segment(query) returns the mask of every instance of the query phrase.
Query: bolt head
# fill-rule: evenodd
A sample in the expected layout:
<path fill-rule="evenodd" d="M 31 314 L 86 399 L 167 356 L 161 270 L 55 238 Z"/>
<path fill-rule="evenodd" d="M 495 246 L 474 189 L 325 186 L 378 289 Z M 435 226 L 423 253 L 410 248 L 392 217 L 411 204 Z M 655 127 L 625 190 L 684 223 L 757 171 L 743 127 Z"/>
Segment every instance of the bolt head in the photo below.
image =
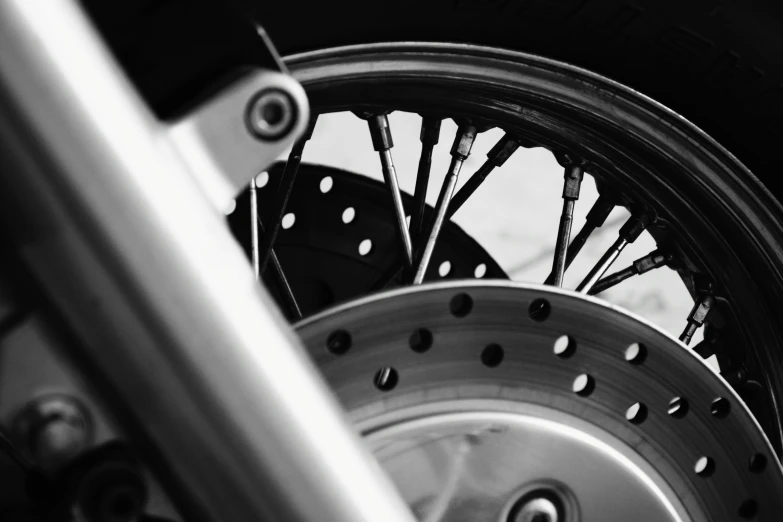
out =
<path fill-rule="evenodd" d="M 296 119 L 296 107 L 291 96 L 279 89 L 267 89 L 257 94 L 248 105 L 246 113 L 246 122 L 248 129 L 252 135 L 261 140 L 268 141 L 277 141 L 288 135 L 294 126 Z"/>

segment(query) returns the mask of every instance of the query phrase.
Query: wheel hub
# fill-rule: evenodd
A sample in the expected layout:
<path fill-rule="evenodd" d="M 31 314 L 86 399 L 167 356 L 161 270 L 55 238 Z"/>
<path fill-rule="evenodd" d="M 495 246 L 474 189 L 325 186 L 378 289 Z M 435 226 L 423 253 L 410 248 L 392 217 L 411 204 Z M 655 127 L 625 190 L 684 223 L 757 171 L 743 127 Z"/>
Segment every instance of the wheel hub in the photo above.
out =
<path fill-rule="evenodd" d="M 405 289 L 357 300 L 306 320 L 296 328 L 368 444 L 421 520 L 478 521 L 566 520 L 699 520 L 774 519 L 783 507 L 778 493 L 783 489 L 783 473 L 761 429 L 734 392 L 696 356 L 666 334 L 634 316 L 597 300 L 549 288 L 497 281 L 444 283 Z"/>

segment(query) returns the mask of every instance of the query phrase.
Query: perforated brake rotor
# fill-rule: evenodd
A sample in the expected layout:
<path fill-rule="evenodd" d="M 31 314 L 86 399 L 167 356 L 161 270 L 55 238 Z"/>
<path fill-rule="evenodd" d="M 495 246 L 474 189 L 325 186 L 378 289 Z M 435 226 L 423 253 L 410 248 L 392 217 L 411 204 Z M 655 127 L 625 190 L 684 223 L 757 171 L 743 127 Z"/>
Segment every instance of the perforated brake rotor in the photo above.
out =
<path fill-rule="evenodd" d="M 551 288 L 499 281 L 442 283 L 402 289 L 357 300 L 298 323 L 298 333 L 379 460 L 421 520 L 461 522 L 544 520 L 574 521 L 683 520 L 779 520 L 783 509 L 783 473 L 765 436 L 733 391 L 695 355 L 657 328 L 607 303 Z"/>

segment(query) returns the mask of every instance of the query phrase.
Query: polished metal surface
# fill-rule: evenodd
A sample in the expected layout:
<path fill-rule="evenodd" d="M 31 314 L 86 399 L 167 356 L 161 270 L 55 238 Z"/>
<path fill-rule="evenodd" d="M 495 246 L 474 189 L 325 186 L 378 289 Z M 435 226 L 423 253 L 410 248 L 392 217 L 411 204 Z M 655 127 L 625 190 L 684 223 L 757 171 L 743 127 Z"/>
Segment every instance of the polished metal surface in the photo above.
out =
<path fill-rule="evenodd" d="M 181 163 L 182 149 L 161 138 L 159 122 L 154 121 L 75 2 L 11 0 L 0 3 L 0 145 L 3 161 L 2 214 L 12 223 L 18 252 L 80 342 L 67 345 L 104 378 L 94 384 L 105 387 L 131 415 L 120 420 L 134 427 L 134 433 L 158 451 L 145 454 L 156 468 L 168 467 L 167 479 L 179 508 L 202 519 L 225 522 L 270 519 L 300 521 L 405 521 L 413 518 L 345 421 L 339 405 L 256 280 L 250 266 L 210 200 L 186 169 L 198 158 Z M 200 141 L 202 127 L 194 125 L 189 133 L 192 144 Z"/>
<path fill-rule="evenodd" d="M 783 508 L 783 472 L 763 432 L 733 390 L 698 357 L 673 338 L 635 316 L 599 300 L 548 287 L 497 281 L 440 283 L 407 288 L 354 301 L 300 322 L 296 329 L 356 425 L 422 520 L 428 520 L 430 510 L 447 515 L 444 520 L 497 520 L 526 491 L 550 485 L 567 501 L 572 494 L 582 521 L 675 520 L 730 521 L 755 509 L 755 520 L 775 521 Z M 376 377 L 382 371 L 395 375 L 391 385 L 379 386 Z M 340 333 L 341 350 L 330 350 L 329 339 Z"/>
<path fill-rule="evenodd" d="M 163 139 L 168 138 L 193 177 L 201 186 L 205 194 L 221 212 L 229 207 L 238 193 L 246 187 L 250 180 L 284 152 L 306 128 L 309 116 L 308 101 L 302 87 L 288 75 L 273 71 L 251 71 L 230 84 L 174 122 L 157 124 L 157 131 Z M 273 103 L 281 104 L 278 122 L 264 126 L 266 112 Z"/>
<path fill-rule="evenodd" d="M 420 112 L 425 105 L 432 114 L 453 115 L 495 125 L 523 140 L 525 147 L 542 146 L 556 153 L 567 151 L 587 161 L 586 171 L 600 183 L 599 191 L 621 207 L 631 204 L 657 211 L 657 219 L 646 230 L 678 260 L 686 263 L 676 267 L 695 300 L 699 297 L 695 289 L 697 276 L 713 279 L 724 306 L 714 308 L 711 319 L 722 320 L 726 351 L 717 355 L 721 365 L 731 367 L 749 363 L 747 383 L 737 389 L 758 399 L 750 402 L 779 453 L 783 453 L 783 429 L 779 412 L 783 411 L 783 332 L 775 314 L 783 297 L 783 207 L 734 156 L 684 118 L 634 90 L 595 73 L 540 56 L 472 45 L 416 42 L 348 46 L 309 52 L 287 58 L 291 71 L 305 86 L 314 111 L 320 113 L 348 110 L 361 106 L 363 110 Z"/>

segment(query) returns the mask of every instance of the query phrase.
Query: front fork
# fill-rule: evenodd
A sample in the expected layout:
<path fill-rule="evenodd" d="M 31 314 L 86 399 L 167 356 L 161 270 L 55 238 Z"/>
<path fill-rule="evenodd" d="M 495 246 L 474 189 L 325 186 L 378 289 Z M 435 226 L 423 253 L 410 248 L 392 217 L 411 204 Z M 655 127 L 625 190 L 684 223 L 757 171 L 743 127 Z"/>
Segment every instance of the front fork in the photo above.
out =
<path fill-rule="evenodd" d="M 16 252 L 77 342 L 60 344 L 112 413 L 118 413 L 117 430 L 131 436 L 187 518 L 226 522 L 258 520 L 325 521 L 413 521 L 411 514 L 371 456 L 364 450 L 334 397 L 251 270 L 249 263 L 226 226 L 222 212 L 252 177 L 262 171 L 304 131 L 309 117 L 305 93 L 293 79 L 280 71 L 254 70 L 233 79 L 179 116 L 163 121 L 138 94 L 74 0 L 6 0 L 0 3 L 0 153 L 2 157 L 0 211 Z M 281 127 L 264 120 L 268 101 L 282 104 L 290 120 Z"/>

